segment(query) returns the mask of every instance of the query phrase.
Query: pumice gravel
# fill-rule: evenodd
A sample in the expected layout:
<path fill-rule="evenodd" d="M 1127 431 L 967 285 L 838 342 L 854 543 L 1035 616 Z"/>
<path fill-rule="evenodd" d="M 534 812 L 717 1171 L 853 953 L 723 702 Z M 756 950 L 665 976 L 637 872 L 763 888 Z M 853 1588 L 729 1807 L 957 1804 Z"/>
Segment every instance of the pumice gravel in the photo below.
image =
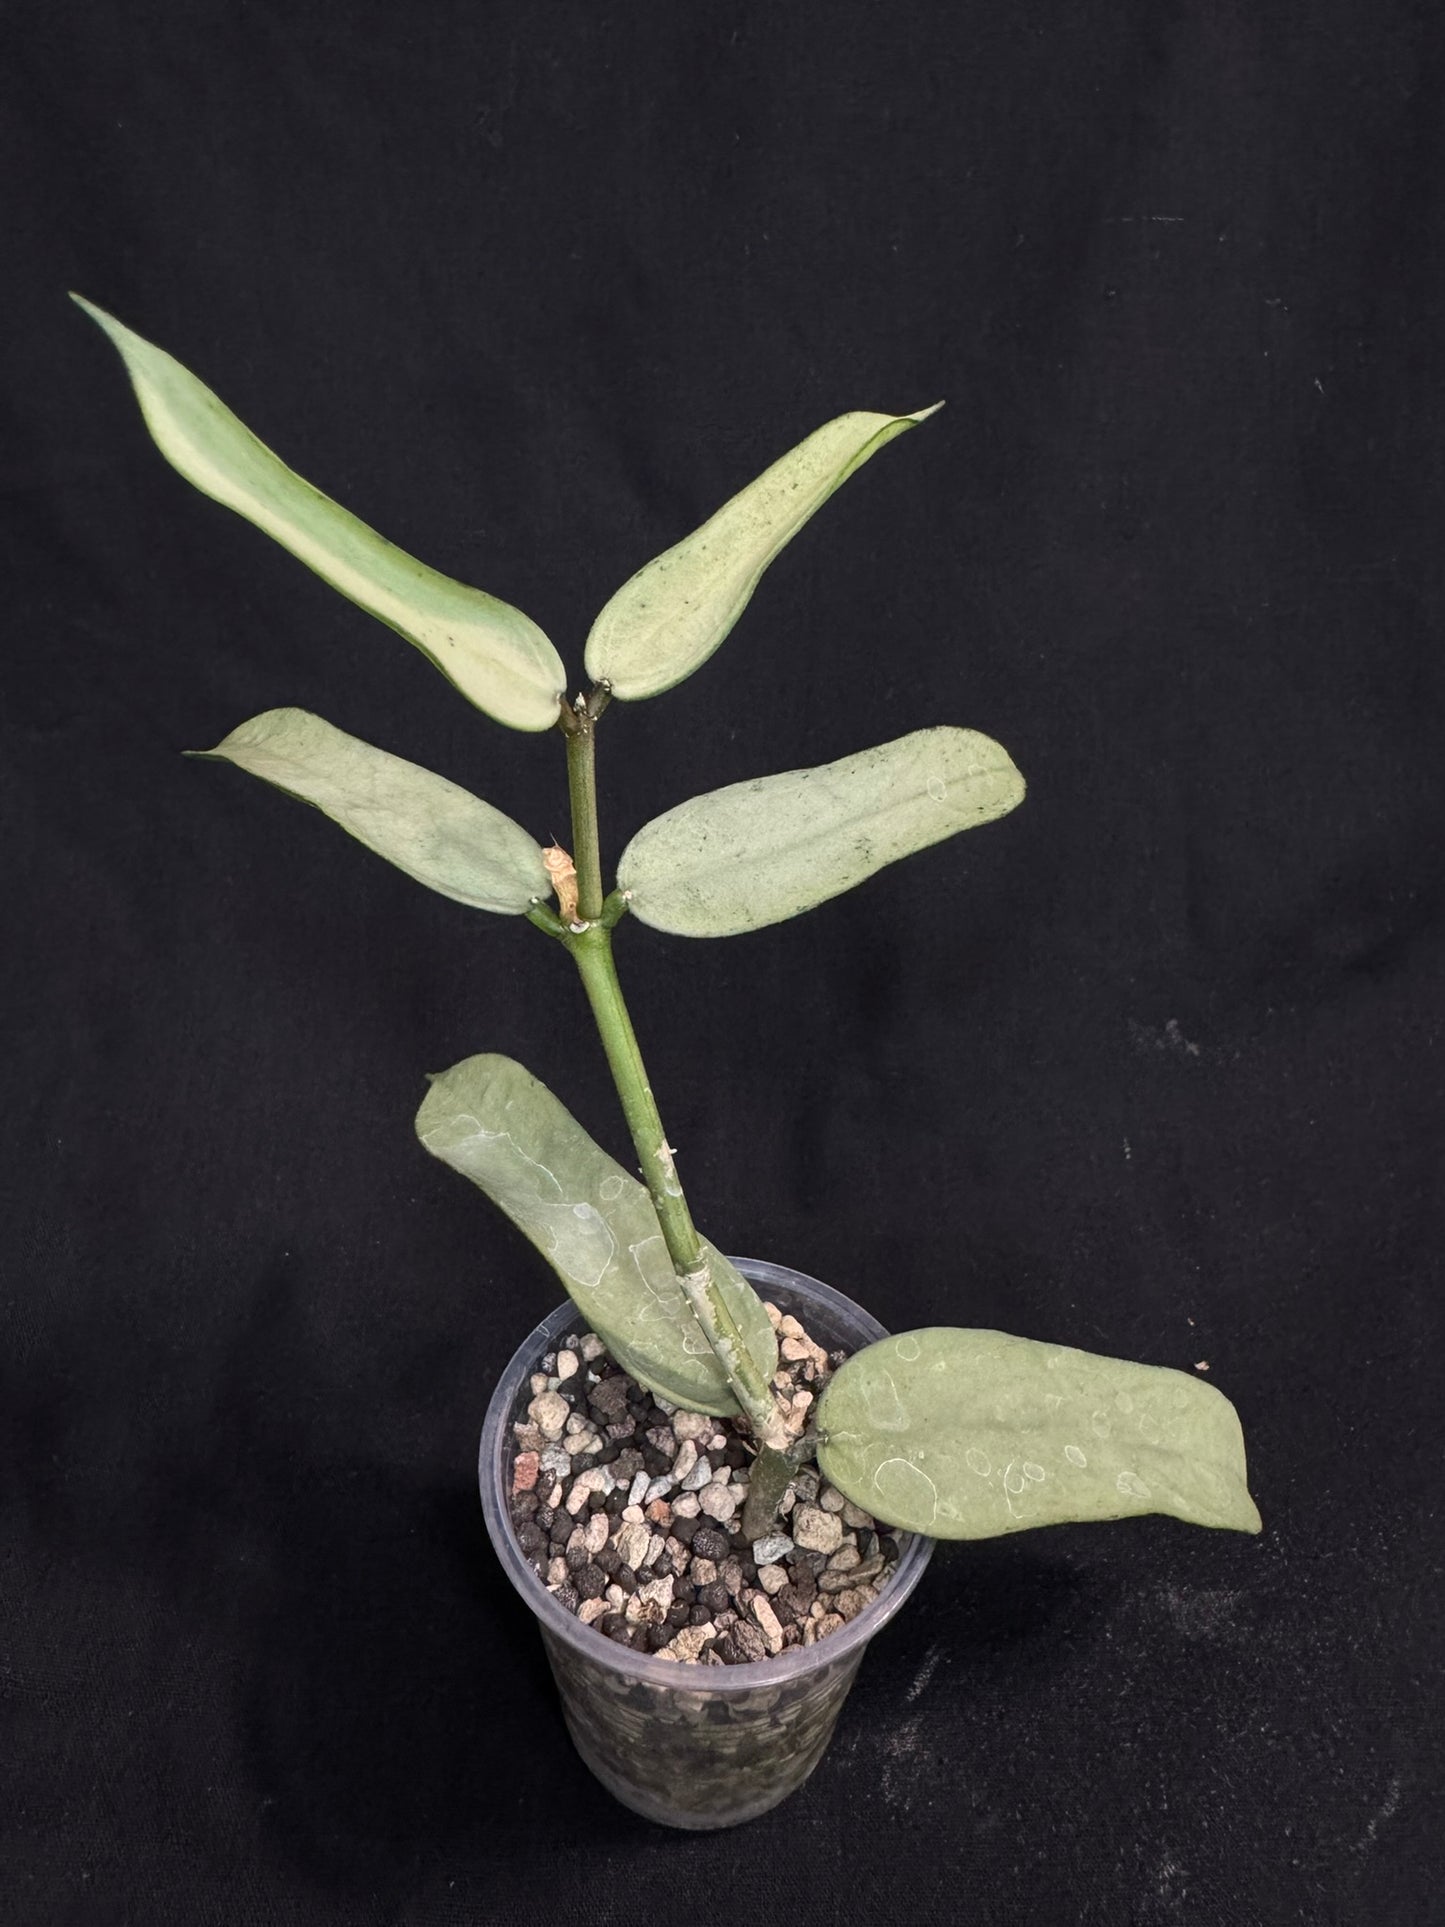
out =
<path fill-rule="evenodd" d="M 749 1541 L 742 1526 L 754 1445 L 738 1422 L 676 1408 L 637 1384 L 614 1362 L 595 1333 L 578 1331 L 542 1357 L 518 1401 L 510 1486 L 512 1520 L 523 1555 L 558 1603 L 607 1640 L 669 1661 L 714 1666 L 753 1662 L 828 1638 L 869 1606 L 889 1583 L 900 1554 L 900 1539 L 805 1464 L 795 1473 L 768 1536 Z M 797 1319 L 764 1302 L 780 1343 L 775 1388 L 795 1436 L 805 1431 L 810 1409 L 847 1353 L 823 1351 Z"/>

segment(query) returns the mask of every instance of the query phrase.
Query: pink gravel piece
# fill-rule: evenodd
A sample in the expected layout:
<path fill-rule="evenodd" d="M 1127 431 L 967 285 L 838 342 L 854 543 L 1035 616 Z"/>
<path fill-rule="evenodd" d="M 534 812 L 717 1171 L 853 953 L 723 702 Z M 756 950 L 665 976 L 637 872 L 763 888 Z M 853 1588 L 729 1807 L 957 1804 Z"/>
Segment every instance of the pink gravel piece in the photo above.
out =
<path fill-rule="evenodd" d="M 524 1452 L 517 1455 L 513 1468 L 512 1495 L 533 1489 L 537 1484 L 540 1467 L 539 1453 L 534 1452 Z"/>

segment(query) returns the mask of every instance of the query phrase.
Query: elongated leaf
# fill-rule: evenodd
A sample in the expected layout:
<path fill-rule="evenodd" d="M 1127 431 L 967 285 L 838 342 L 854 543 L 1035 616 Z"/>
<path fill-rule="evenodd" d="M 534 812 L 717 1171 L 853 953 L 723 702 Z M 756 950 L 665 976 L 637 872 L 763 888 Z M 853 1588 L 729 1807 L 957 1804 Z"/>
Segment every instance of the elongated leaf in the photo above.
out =
<path fill-rule="evenodd" d="M 940 1538 L 980 1539 L 1050 1524 L 1163 1513 L 1206 1526 L 1258 1533 L 1261 1520 L 1247 1489 L 1244 1444 L 1235 1409 L 1217 1389 L 1180 1371 L 1098 1356 L 990 1331 L 928 1328 L 880 1340 L 851 1357 L 835 1374 L 819 1402 L 817 1423 L 825 1438 L 817 1456 L 825 1475 L 858 1505 L 893 1524 Z"/>
<path fill-rule="evenodd" d="M 425 885 L 458 902 L 506 914 L 524 913 L 535 899 L 548 897 L 551 887 L 539 845 L 512 819 L 445 778 L 348 735 L 320 717 L 300 709 L 281 708 L 258 715 L 231 732 L 214 750 L 190 753 L 229 762 L 322 810 L 355 838 Z"/>
<path fill-rule="evenodd" d="M 677 934 L 702 937 L 735 934 L 787 919 L 853 887 L 887 864 L 1013 809 L 1024 797 L 1024 782 L 1002 746 L 973 731 L 938 726 L 831 763 L 741 783 L 687 801 L 646 825 L 629 843 L 618 866 L 618 880 L 635 915 L 651 926 Z"/>
<path fill-rule="evenodd" d="M 615 695 L 632 701 L 668 690 L 700 667 L 723 641 L 743 611 L 768 565 L 844 480 L 888 442 L 936 411 L 931 408 L 898 417 L 866 412 L 851 412 L 826 423 L 773 465 L 683 541 L 654 559 L 624 584 L 599 613 L 586 644 L 586 668 L 594 682 L 608 681 Z"/>
<path fill-rule="evenodd" d="M 739 1411 L 732 1390 L 676 1280 L 647 1190 L 595 1143 L 545 1086 L 512 1059 L 479 1054 L 434 1079 L 417 1117 L 417 1133 L 428 1150 L 478 1185 L 549 1260 L 584 1317 L 626 1371 L 666 1399 L 686 1408 L 725 1417 Z M 758 1296 L 724 1256 L 706 1243 L 704 1248 L 749 1350 L 768 1380 L 777 1368 L 777 1341 Z"/>
<path fill-rule="evenodd" d="M 473 704 L 511 728 L 539 731 L 555 725 L 566 673 L 553 645 L 538 626 L 513 606 L 448 578 L 411 557 L 296 475 L 184 366 L 78 295 L 72 297 L 103 329 L 121 353 L 152 436 L 170 463 L 199 490 L 253 522 L 349 599 L 394 629 L 423 652 Z"/>

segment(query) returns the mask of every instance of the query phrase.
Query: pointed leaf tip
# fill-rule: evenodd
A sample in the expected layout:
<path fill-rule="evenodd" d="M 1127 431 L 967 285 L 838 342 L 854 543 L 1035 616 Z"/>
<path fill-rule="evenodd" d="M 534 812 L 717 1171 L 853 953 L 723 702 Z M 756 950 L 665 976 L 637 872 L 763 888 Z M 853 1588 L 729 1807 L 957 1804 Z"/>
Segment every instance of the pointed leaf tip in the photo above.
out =
<path fill-rule="evenodd" d="M 536 893 L 548 886 L 540 848 L 520 825 L 495 808 L 439 775 L 350 736 L 316 715 L 294 708 L 268 711 L 242 724 L 212 750 L 186 753 L 231 763 L 322 811 L 359 841 L 432 890 L 466 905 L 513 916 L 525 913 Z"/>
<path fill-rule="evenodd" d="M 586 643 L 586 668 L 594 683 L 608 682 L 614 696 L 631 701 L 661 693 L 698 669 L 724 640 L 752 596 L 765 569 L 842 483 L 886 444 L 936 411 L 937 404 L 916 414 L 897 416 L 857 411 L 829 421 L 776 462 L 686 538 L 651 561 L 625 583 L 599 613 Z"/>
<path fill-rule="evenodd" d="M 196 488 L 251 521 L 339 592 L 413 643 L 472 703 L 498 721 L 521 730 L 542 731 L 555 726 L 566 678 L 560 657 L 542 630 L 519 609 L 439 573 L 401 550 L 292 471 L 182 364 L 74 291 L 71 298 L 104 330 L 122 357 L 150 433 L 164 457 Z"/>

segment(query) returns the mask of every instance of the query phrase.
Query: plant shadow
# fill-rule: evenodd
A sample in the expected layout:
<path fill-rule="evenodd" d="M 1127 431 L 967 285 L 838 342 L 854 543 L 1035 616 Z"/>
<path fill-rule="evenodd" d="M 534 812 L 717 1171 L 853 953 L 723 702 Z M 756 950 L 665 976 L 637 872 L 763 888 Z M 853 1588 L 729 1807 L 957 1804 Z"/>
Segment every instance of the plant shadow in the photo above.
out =
<path fill-rule="evenodd" d="M 985 1666 L 992 1658 L 1006 1655 L 1011 1666 L 1033 1649 L 1048 1657 L 1061 1641 L 1080 1635 L 1105 1606 L 1102 1587 L 1113 1590 L 1092 1564 L 1009 1538 L 959 1545 L 943 1544 L 936 1551 L 930 1574 L 937 1594 L 946 1596 L 950 1642 L 959 1654 Z"/>

